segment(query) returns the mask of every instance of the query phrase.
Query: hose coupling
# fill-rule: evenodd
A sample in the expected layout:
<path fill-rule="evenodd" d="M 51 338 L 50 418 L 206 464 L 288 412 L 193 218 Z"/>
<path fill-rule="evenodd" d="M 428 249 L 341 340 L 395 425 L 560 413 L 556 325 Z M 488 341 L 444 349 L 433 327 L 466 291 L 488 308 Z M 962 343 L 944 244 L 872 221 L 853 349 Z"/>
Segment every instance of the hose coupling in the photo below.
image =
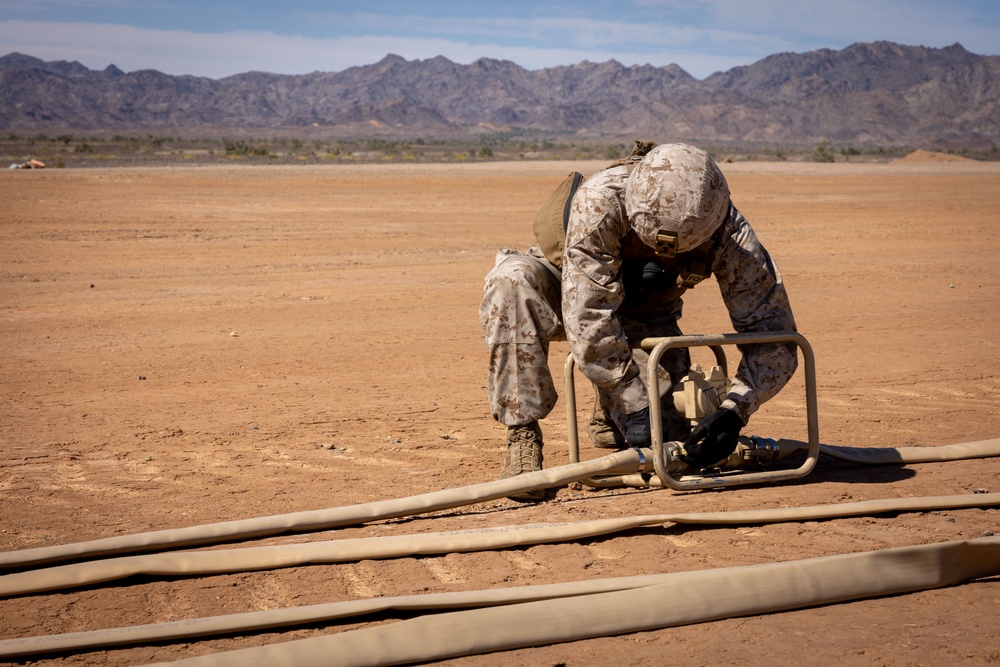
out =
<path fill-rule="evenodd" d="M 740 437 L 740 444 L 738 448 L 744 463 L 756 467 L 765 467 L 777 461 L 780 454 L 780 447 L 774 439 L 758 436 Z"/>
<path fill-rule="evenodd" d="M 661 442 L 659 447 L 654 447 L 653 452 L 654 469 L 659 478 L 663 481 L 668 476 L 672 474 L 678 474 L 688 470 L 687 464 L 680 457 L 683 452 L 683 446 L 681 442 L 675 441 Z M 667 486 L 666 481 L 663 486 Z"/>

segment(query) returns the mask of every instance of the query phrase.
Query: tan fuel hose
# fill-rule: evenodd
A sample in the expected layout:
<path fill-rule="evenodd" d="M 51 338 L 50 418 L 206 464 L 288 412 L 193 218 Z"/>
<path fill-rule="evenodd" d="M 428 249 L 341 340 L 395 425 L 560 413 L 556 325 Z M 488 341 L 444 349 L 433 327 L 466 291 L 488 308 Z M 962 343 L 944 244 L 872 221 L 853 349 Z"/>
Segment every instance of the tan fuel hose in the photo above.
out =
<path fill-rule="evenodd" d="M 415 663 L 657 629 L 740 616 L 756 615 L 805 607 L 929 589 L 1000 574 L 1000 536 L 755 566 L 669 574 L 664 582 L 627 589 L 417 617 L 413 619 L 336 634 L 185 659 L 170 664 L 187 667 L 244 667 L 250 665 L 309 667 L 319 666 L 364 667 Z"/>
<path fill-rule="evenodd" d="M 909 464 L 939 462 L 977 458 L 1000 457 L 1000 438 L 943 446 L 883 448 L 865 448 L 819 445 L 819 453 L 836 459 L 864 465 L 876 465 Z M 621 486 L 648 487 L 663 487 L 662 483 L 656 475 L 632 473 L 632 474 L 601 476 L 586 480 L 587 485 L 596 488 L 613 488 Z M 776 441 L 780 451 L 779 458 L 783 459 L 797 452 L 809 450 L 809 443 L 801 441 L 788 439 L 780 439 Z"/>
<path fill-rule="evenodd" d="M 652 470 L 652 456 L 649 450 L 628 449 L 585 462 L 555 467 L 510 478 L 400 498 L 319 510 L 307 511 L 134 534 L 83 542 L 0 553 L 0 568 L 18 568 L 87 557 L 91 558 L 116 554 L 205 545 L 270 536 L 290 532 L 316 531 L 453 508 L 505 497 L 521 491 L 560 486 L 598 474 L 628 473 L 645 469 Z"/>
<path fill-rule="evenodd" d="M 26 567 L 69 560 L 182 547 L 198 546 L 270 536 L 290 532 L 316 531 L 452 508 L 504 497 L 521 491 L 555 487 L 601 475 L 648 473 L 652 471 L 652 454 L 647 450 L 628 449 L 588 461 L 555 467 L 506 479 L 401 498 L 327 509 L 307 511 L 120 536 L 90 541 L 0 553 L 0 569 Z M 1000 438 L 939 447 L 876 448 L 869 451 L 865 449 L 822 446 L 821 451 L 830 455 L 865 464 L 911 463 L 1000 456 Z M 807 447 L 806 443 L 792 440 L 781 440 L 791 447 Z"/>
<path fill-rule="evenodd" d="M 904 464 L 938 462 L 1000 456 L 1000 438 L 980 441 L 963 443 L 937 447 L 862 448 L 822 445 L 819 452 L 838 459 L 861 464 Z M 803 450 L 808 449 L 808 443 L 799 441 L 778 439 L 779 446 L 795 446 Z"/>
<path fill-rule="evenodd" d="M 541 541 L 561 541 L 584 538 L 656 523 L 761 523 L 775 521 L 792 521 L 897 511 L 907 511 L 967 507 L 996 506 L 998 494 L 982 494 L 973 496 L 904 499 L 845 504 L 815 508 L 799 508 L 719 513 L 704 513 L 634 517 L 548 526 L 532 526 L 456 532 L 436 535 L 399 536 L 366 540 L 378 555 L 357 556 L 371 551 L 358 551 L 363 540 L 344 540 L 318 544 L 312 553 L 283 555 L 274 560 L 277 551 L 265 554 L 264 564 L 257 564 L 240 557 L 240 563 L 250 563 L 249 569 L 280 567 L 290 558 L 294 564 L 305 562 L 329 562 L 352 559 L 443 552 L 430 548 L 429 541 L 441 548 L 443 535 L 447 536 L 445 550 L 477 550 L 537 543 Z M 519 490 L 560 485 L 596 474 L 622 472 L 644 468 L 643 455 L 629 449 L 593 461 L 555 468 L 508 480 L 402 499 L 324 510 L 180 529 L 182 539 L 201 544 L 232 539 L 239 532 L 232 529 L 235 523 L 254 530 L 267 530 L 274 534 L 295 529 L 318 530 L 315 522 L 341 522 L 334 525 L 347 525 L 377 518 L 386 518 L 470 504 L 479 500 L 504 496 Z M 830 455 L 867 464 L 936 461 L 1000 455 L 1000 440 L 989 440 L 944 447 L 883 448 L 875 450 L 827 447 Z M 121 558 L 102 563 L 83 564 L 63 567 L 78 568 L 54 586 L 43 586 L 39 591 L 89 583 L 93 573 L 81 577 L 80 572 L 96 566 L 100 572 L 119 571 L 111 579 L 140 572 L 195 574 L 203 571 L 191 568 L 192 562 L 184 560 L 191 556 L 217 558 L 225 555 L 232 566 L 234 552 L 260 552 L 264 550 L 278 550 L 282 547 L 263 548 L 189 554 L 165 554 L 182 559 L 168 565 L 166 571 L 156 570 L 164 564 L 153 563 L 149 569 L 134 570 L 133 558 Z M 175 533 L 179 531 L 158 531 L 108 540 L 0 554 L 6 563 L 48 562 L 74 557 L 65 553 L 100 555 L 108 543 L 123 540 L 130 544 L 123 551 L 133 551 L 158 544 L 178 545 L 181 540 L 156 541 L 166 533 Z M 12 640 L 0 643 L 0 656 L 13 643 L 20 644 L 38 642 L 38 646 L 44 645 L 46 640 L 65 641 L 61 639 L 76 636 L 103 635 L 109 641 L 108 633 L 139 634 L 119 643 L 135 643 L 146 630 L 125 628 L 70 635 Z M 17 590 L 39 572 L 27 572 L 0 577 L 3 582 L 13 582 L 11 595 L 29 591 Z M 104 640 L 80 638 L 81 646 L 109 645 Z M 189 626 L 214 619 L 197 619 L 175 624 Z M 64 568 L 43 569 L 43 579 Z M 313 544 L 284 546 L 293 551 L 303 547 L 308 551 Z M 37 648 L 16 655 L 49 651 L 53 648 Z M 51 550 L 62 550 L 63 556 L 52 558 Z M 260 620 L 255 620 L 248 629 L 263 627 Z M 96 544 L 100 547 L 89 551 L 78 547 Z M 195 633 L 182 636 L 202 636 L 206 634 L 187 627 Z M 494 487 L 484 493 L 475 489 L 483 486 Z M 25 554 L 34 555 L 36 560 L 17 558 Z M 466 499 L 461 500 L 452 495 L 460 492 Z M 226 621 L 222 625 L 229 631 L 234 630 Z M 794 445 L 796 441 L 782 441 L 783 445 Z M 297 610 L 279 610 L 295 615 Z M 205 571 L 234 571 L 229 568 Z M 157 559 L 165 555 L 161 554 L 147 558 Z M 474 533 L 486 538 L 479 541 Z M 261 536 L 258 531 L 248 536 Z M 517 485 L 508 484 L 515 481 L 523 482 Z M 229 536 L 220 538 L 214 536 L 220 534 Z M 155 629 L 160 626 L 141 626 Z M 548 535 L 539 537 L 540 531 Z"/>
<path fill-rule="evenodd" d="M 29 594 L 107 582 L 135 575 L 197 575 L 242 572 L 295 566 L 312 563 L 331 563 L 423 555 L 467 552 L 583 539 L 646 526 L 666 523 L 732 525 L 813 520 L 894 512 L 1000 506 L 1000 493 L 971 495 L 890 499 L 809 507 L 637 516 L 576 522 L 500 527 L 459 531 L 347 539 L 295 544 L 196 552 L 188 551 L 122 557 L 44 568 L 0 576 L 0 597 Z"/>
<path fill-rule="evenodd" d="M 384 558 L 417 554 L 448 553 L 580 539 L 650 525 L 669 523 L 692 525 L 740 525 L 826 519 L 891 512 L 1000 506 L 1000 493 L 975 495 L 891 499 L 809 507 L 655 515 L 555 524 L 346 540 L 271 548 L 276 553 L 284 548 L 291 562 L 320 562 L 314 559 L 295 561 L 296 553 L 317 545 L 326 550 L 326 562 L 367 558 Z M 168 623 L 0 641 L 0 657 L 22 656 L 48 652 L 204 636 L 229 632 L 257 630 L 339 618 L 392 608 L 432 608 L 465 606 L 495 604 L 560 595 L 572 595 L 650 583 L 649 576 L 600 581 L 594 589 L 586 587 L 587 582 L 554 585 L 550 594 L 545 586 L 531 587 L 530 591 L 511 589 L 509 593 L 481 592 L 470 598 L 458 593 L 356 601 L 189 620 Z M 77 567 L 76 585 L 81 583 L 91 569 L 115 568 L 122 577 L 140 571 L 131 564 L 111 561 L 58 567 L 28 573 L 43 590 L 51 590 L 44 582 L 53 580 L 53 573 Z M 219 570 L 182 570 L 187 574 L 235 570 L 226 566 L 224 556 L 248 549 L 189 554 L 162 554 L 168 560 L 183 556 L 210 556 Z M 157 558 L 150 556 L 113 559 L 119 561 Z M 147 573 L 163 573 L 163 569 L 148 568 Z M 174 567 L 192 565 L 186 560 Z"/>

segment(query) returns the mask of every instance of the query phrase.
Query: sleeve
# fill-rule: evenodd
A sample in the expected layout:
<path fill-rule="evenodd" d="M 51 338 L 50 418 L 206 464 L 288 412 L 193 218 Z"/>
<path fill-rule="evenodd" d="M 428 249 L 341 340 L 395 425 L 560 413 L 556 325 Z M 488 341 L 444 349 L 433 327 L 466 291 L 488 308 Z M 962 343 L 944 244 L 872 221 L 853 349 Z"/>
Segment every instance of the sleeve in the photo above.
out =
<path fill-rule="evenodd" d="M 727 223 L 713 262 L 713 270 L 735 331 L 740 333 L 796 330 L 788 296 L 777 267 L 767 251 L 760 243 L 746 219 L 733 208 L 733 214 Z M 760 406 L 779 392 L 794 374 L 798 363 L 796 346 L 792 343 L 737 346 L 742 356 L 735 376 L 733 386 L 721 406 L 736 411 L 745 424 Z"/>
<path fill-rule="evenodd" d="M 564 327 L 571 352 L 582 373 L 621 406 L 627 414 L 640 410 L 648 405 L 646 391 L 641 379 L 639 366 L 632 358 L 632 352 L 620 322 L 615 314 L 624 297 L 621 275 L 620 242 L 627 230 L 627 219 L 615 191 L 584 186 L 573 198 L 564 249 L 562 283 L 562 307 Z"/>

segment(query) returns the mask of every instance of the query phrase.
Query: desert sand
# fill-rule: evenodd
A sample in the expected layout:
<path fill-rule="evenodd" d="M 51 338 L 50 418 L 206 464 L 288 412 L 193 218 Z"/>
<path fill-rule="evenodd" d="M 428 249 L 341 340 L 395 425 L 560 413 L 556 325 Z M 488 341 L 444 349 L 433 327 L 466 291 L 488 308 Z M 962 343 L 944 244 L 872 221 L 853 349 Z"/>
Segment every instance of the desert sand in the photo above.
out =
<path fill-rule="evenodd" d="M 505 430 L 490 419 L 485 394 L 486 351 L 477 315 L 484 277 L 500 248 L 524 249 L 532 243 L 531 219 L 552 188 L 572 169 L 593 173 L 602 163 L 528 162 L 443 165 L 53 169 L 3 172 L 0 183 L 0 550 L 7 551 L 139 532 L 400 497 L 494 479 L 503 459 Z M 891 164 L 725 163 L 734 198 L 782 270 L 800 330 L 816 351 L 820 438 L 825 444 L 865 447 L 945 445 L 1000 437 L 1000 164 L 915 159 Z M 968 509 L 745 527 L 658 527 L 587 541 L 502 550 L 195 577 L 150 577 L 0 601 L 0 640 L 375 596 L 463 590 L 743 565 L 979 537 L 1000 531 L 997 510 Z M 999 580 L 987 579 L 938 590 L 452 660 L 454 665 L 768 665 L 789 664 L 893 665 L 994 664 L 1000 661 Z M 564 488 L 540 505 L 498 500 L 418 518 L 251 542 L 262 544 L 644 514 L 813 505 L 884 498 L 1000 492 L 1000 459 L 863 468 L 823 458 L 813 473 L 798 482 L 689 493 L 665 490 Z M 388 615 L 306 628 L 44 657 L 39 665 L 135 665 L 335 632 L 396 619 Z M 745 433 L 806 439 L 802 373 L 754 417 Z M 684 331 L 716 334 L 732 330 L 713 281 L 708 281 L 685 297 Z M 547 467 L 568 462 L 563 401 L 544 423 Z M 557 342 L 550 359 L 558 378 L 567 347 Z M 582 459 L 600 455 L 584 441 Z"/>

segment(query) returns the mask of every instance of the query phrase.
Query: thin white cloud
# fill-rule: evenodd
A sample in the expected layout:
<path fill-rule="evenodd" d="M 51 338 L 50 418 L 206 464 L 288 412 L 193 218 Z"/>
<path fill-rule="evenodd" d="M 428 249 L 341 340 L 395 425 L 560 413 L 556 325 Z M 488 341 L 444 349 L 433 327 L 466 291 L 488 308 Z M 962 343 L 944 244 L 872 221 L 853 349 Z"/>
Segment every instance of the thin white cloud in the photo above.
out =
<path fill-rule="evenodd" d="M 680 46 L 700 52 L 729 52 L 745 47 L 759 50 L 776 42 L 789 45 L 795 42 L 738 30 L 724 22 L 720 27 L 705 26 L 666 21 L 648 22 L 623 13 L 614 17 L 556 16 L 468 18 L 464 17 L 437 18 L 418 15 L 395 16 L 390 19 L 377 13 L 315 15 L 312 20 L 314 24 L 328 26 L 334 31 L 348 25 L 353 33 L 364 31 L 373 34 L 390 32 L 398 36 L 415 37 L 433 36 L 493 47 L 497 45 L 560 49 L 577 51 L 594 50 L 601 52 L 641 53 L 668 50 L 678 52 Z"/>
<path fill-rule="evenodd" d="M 515 0 L 507 17 L 421 15 L 421 5 L 414 3 L 392 17 L 377 14 L 377 3 L 358 13 L 333 12 L 322 14 L 324 3 L 296 4 L 293 0 L 285 14 L 298 20 L 309 9 L 309 21 L 274 25 L 273 32 L 238 30 L 170 30 L 91 22 L 20 20 L 0 21 L 0 54 L 17 51 L 48 60 L 77 60 L 96 70 L 113 63 L 124 70 L 155 69 L 171 74 L 189 74 L 217 78 L 253 70 L 285 74 L 343 70 L 349 67 L 374 63 L 391 52 L 409 59 L 426 59 L 441 55 L 461 64 L 483 57 L 510 60 L 529 69 L 614 59 L 625 64 L 679 65 L 697 78 L 753 62 L 773 53 L 844 47 L 853 42 L 882 40 L 939 47 L 958 42 L 977 54 L 995 54 L 1000 43 L 999 11 L 989 4 L 970 0 L 943 2 L 936 0 L 842 0 L 836 3 L 807 0 L 706 0 L 694 6 L 687 0 L 621 0 L 614 16 L 599 16 L 603 4 L 582 2 L 559 18 L 542 8 L 527 12 Z M 33 0 L 32 7 L 122 7 L 155 6 L 138 0 Z M 192 10 L 188 0 L 161 0 L 160 8 L 174 2 L 184 13 Z M 0 0 L 0 12 L 14 8 L 21 0 Z M 302 34 L 276 34 L 301 28 Z"/>
<path fill-rule="evenodd" d="M 1000 9 L 993 0 L 878 0 L 840 0 L 836 2 L 809 0 L 702 0 L 703 20 L 702 26 L 729 27 L 733 33 L 763 37 L 779 35 L 796 50 L 811 50 L 821 48 L 841 48 L 851 43 L 887 40 L 909 45 L 941 47 L 960 42 L 969 50 L 984 55 L 1000 54 Z M 633 0 L 634 4 L 648 9 L 667 6 L 675 7 L 685 3 L 660 0 Z"/>
<path fill-rule="evenodd" d="M 111 63 L 126 71 L 153 69 L 176 75 L 188 74 L 217 78 L 254 70 L 285 74 L 304 73 L 316 70 L 338 70 L 365 62 L 374 62 L 387 55 L 381 45 L 369 44 L 365 38 L 344 38 L 329 40 L 243 31 L 209 34 L 180 30 L 155 30 L 119 25 L 74 23 L 0 21 L 0 41 L 10 51 L 17 51 L 46 60 L 62 59 L 79 61 L 90 68 L 102 69 Z"/>
<path fill-rule="evenodd" d="M 568 48 L 538 48 L 534 47 L 472 44 L 442 39 L 365 36 L 324 39 L 242 31 L 208 34 L 177 30 L 154 30 L 117 25 L 41 22 L 0 21 L 0 43 L 5 45 L 6 52 L 16 51 L 47 60 L 75 60 L 92 69 L 102 69 L 111 63 L 126 71 L 153 69 L 176 75 L 187 74 L 218 78 L 249 71 L 261 71 L 283 74 L 299 74 L 314 71 L 339 71 L 352 66 L 375 63 L 391 52 L 409 59 L 426 59 L 442 55 L 456 62 L 468 63 L 482 57 L 510 60 L 529 69 L 571 64 L 587 60 L 598 62 L 615 59 L 627 65 L 648 63 L 658 66 L 677 63 L 692 73 L 705 74 L 740 64 L 736 60 L 722 56 L 662 52 L 655 54 Z"/>

